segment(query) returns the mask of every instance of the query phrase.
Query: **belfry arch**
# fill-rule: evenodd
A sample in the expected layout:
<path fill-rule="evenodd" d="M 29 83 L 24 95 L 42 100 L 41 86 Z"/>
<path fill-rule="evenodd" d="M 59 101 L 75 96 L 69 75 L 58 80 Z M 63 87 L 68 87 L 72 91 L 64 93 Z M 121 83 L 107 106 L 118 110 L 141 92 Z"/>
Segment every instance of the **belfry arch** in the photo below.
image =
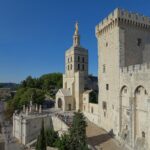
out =
<path fill-rule="evenodd" d="M 123 85 L 120 91 L 120 133 L 123 134 L 124 131 L 124 130 L 128 130 L 130 125 L 130 116 L 129 118 L 130 112 L 130 103 L 129 99 L 130 97 L 130 93 L 128 88 L 125 84 L 124 87 Z M 123 135 L 121 135 L 123 136 L 125 135 Z"/>
<path fill-rule="evenodd" d="M 136 88 L 134 92 L 134 103 L 135 109 L 133 110 L 135 110 L 134 114 L 135 114 L 135 139 L 143 137 L 143 133 L 145 133 L 144 137 L 148 136 L 146 134 L 146 123 L 144 123 L 148 120 L 146 120 L 147 116 L 147 107 L 148 93 L 145 87 L 141 85 L 137 87 Z M 145 119 L 141 121 L 140 121 L 142 117 L 142 119 Z"/>

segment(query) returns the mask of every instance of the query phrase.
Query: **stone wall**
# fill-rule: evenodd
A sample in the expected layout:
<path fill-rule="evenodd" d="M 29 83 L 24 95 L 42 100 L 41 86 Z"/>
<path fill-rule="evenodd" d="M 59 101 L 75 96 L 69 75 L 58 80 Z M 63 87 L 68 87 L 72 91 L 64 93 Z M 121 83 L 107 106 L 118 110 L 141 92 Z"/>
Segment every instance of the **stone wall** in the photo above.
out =
<path fill-rule="evenodd" d="M 143 64 L 139 65 L 136 65 L 123 68 L 120 71 L 120 131 L 124 130 L 127 125 L 130 134 L 129 134 L 131 145 L 132 146 L 136 146 L 139 142 L 137 144 L 137 140 L 142 140 L 143 138 L 145 142 L 148 146 L 150 149 L 150 144 L 148 139 L 150 138 L 150 133 L 149 120 L 148 116 L 150 115 L 149 113 L 149 109 L 150 89 L 150 65 L 148 64 Z"/>
<path fill-rule="evenodd" d="M 98 125 L 99 112 L 98 109 L 98 104 L 88 103 L 87 104 L 83 104 L 83 113 L 88 120 L 89 120 L 97 125 Z"/>
<path fill-rule="evenodd" d="M 143 141 L 149 145 L 148 139 L 150 138 L 149 129 L 149 117 L 149 102 L 148 104 L 150 89 L 150 73 L 149 56 L 150 50 L 148 45 L 150 44 L 150 18 L 142 15 L 135 13 L 128 12 L 124 10 L 120 9 L 116 9 L 96 26 L 96 35 L 98 43 L 98 67 L 99 89 L 99 120 L 98 125 L 107 130 L 108 131 L 113 130 L 113 131 L 117 138 L 121 137 L 132 147 L 136 147 L 138 141 Z"/>
<path fill-rule="evenodd" d="M 0 150 L 5 150 L 5 142 L 4 138 L 0 133 Z"/>
<path fill-rule="evenodd" d="M 52 121 L 54 130 L 57 131 L 58 131 L 59 135 L 62 135 L 63 133 L 67 133 L 69 128 L 62 120 L 55 116 L 52 116 Z"/>
<path fill-rule="evenodd" d="M 57 117 L 53 115 L 40 115 L 40 114 L 36 116 L 32 116 L 30 115 L 25 117 L 25 116 L 23 117 L 16 115 L 13 116 L 13 136 L 17 138 L 19 141 L 21 143 L 25 145 L 33 141 L 37 138 L 40 133 L 40 132 L 42 125 L 42 121 L 44 118 L 44 125 L 45 129 L 50 128 L 54 128 L 55 131 L 58 131 L 59 135 L 68 131 L 68 126 L 61 120 Z"/>
<path fill-rule="evenodd" d="M 49 128 L 52 127 L 51 118 L 48 116 L 40 116 L 28 118 L 22 118 L 19 116 L 14 116 L 13 119 L 13 136 L 17 138 L 20 142 L 20 143 L 25 144 L 29 143 L 34 140 L 35 140 L 40 133 L 41 125 L 42 127 L 42 119 L 44 119 L 44 122 L 45 128 Z"/>

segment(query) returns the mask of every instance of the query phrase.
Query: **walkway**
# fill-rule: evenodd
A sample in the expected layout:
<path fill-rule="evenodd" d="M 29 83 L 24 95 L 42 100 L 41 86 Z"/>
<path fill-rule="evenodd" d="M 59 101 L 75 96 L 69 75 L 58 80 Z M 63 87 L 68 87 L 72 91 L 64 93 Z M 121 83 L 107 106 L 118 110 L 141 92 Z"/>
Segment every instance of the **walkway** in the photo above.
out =
<path fill-rule="evenodd" d="M 122 149 L 112 137 L 111 139 L 111 136 L 107 134 L 108 133 L 94 124 L 90 122 L 88 122 L 87 132 L 88 144 L 92 145 L 95 149 L 100 150 L 122 150 Z"/>

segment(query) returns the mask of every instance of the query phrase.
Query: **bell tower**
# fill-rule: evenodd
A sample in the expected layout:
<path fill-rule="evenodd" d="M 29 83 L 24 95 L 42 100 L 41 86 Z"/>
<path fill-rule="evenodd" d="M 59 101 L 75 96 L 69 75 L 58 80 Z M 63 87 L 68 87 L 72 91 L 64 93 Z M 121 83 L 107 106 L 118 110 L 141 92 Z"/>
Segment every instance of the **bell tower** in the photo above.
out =
<path fill-rule="evenodd" d="M 75 73 L 75 72 L 79 71 L 85 73 L 83 74 L 88 75 L 88 50 L 82 47 L 81 48 L 80 42 L 80 38 L 78 22 L 76 22 L 75 27 L 75 31 L 73 37 L 73 44 L 71 48 L 66 51 L 65 56 L 65 74 L 68 76 L 73 77 Z"/>
<path fill-rule="evenodd" d="M 66 51 L 65 56 L 65 73 L 63 76 L 63 88 L 70 91 L 71 94 L 74 100 L 74 109 L 78 110 L 81 109 L 82 105 L 81 103 L 82 101 L 82 94 L 84 90 L 85 86 L 85 80 L 88 76 L 88 50 L 82 47 L 80 43 L 80 39 L 79 28 L 78 22 L 76 22 L 75 27 L 75 31 L 73 37 L 73 43 L 71 47 Z"/>

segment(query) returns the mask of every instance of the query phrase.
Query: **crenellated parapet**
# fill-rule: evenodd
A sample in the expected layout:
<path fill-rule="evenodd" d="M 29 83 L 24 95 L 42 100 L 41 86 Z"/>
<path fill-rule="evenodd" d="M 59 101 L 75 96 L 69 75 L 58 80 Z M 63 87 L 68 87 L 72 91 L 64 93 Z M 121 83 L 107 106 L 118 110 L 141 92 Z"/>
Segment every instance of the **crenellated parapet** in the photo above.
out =
<path fill-rule="evenodd" d="M 121 74 L 126 74 L 136 73 L 140 72 L 138 73 L 145 72 L 150 72 L 150 63 L 145 63 L 143 64 L 139 64 L 126 67 L 121 68 L 120 71 Z"/>
<path fill-rule="evenodd" d="M 111 13 L 97 25 L 95 31 L 97 37 L 100 34 L 102 34 L 117 25 L 117 26 L 120 25 L 124 24 L 125 25 L 130 25 L 136 27 L 145 29 L 149 29 L 150 31 L 150 18 L 143 15 L 137 13 L 129 12 L 125 10 L 117 8 L 118 9 L 116 9 Z"/>

